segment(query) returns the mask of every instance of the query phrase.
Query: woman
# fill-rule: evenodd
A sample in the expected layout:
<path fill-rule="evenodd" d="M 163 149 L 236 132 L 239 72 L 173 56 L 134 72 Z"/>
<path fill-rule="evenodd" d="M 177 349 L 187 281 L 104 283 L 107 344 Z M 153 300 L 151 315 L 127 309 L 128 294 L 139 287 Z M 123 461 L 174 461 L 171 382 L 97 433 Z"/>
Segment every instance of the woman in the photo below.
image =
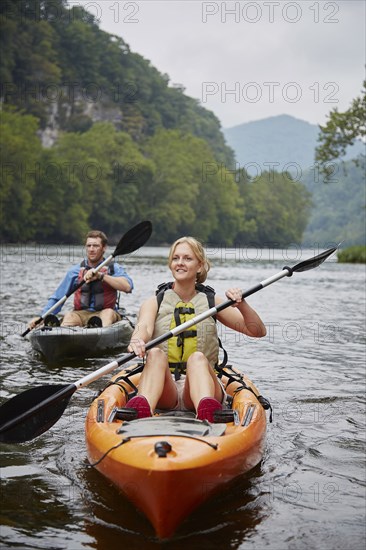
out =
<path fill-rule="evenodd" d="M 139 418 L 150 417 L 155 408 L 164 409 L 195 410 L 198 419 L 212 421 L 216 410 L 221 410 L 225 394 L 222 386 L 215 374 L 214 368 L 218 361 L 219 344 L 215 320 L 210 317 L 186 332 L 149 351 L 139 385 L 138 395 L 128 401 L 127 407 L 135 409 Z M 142 304 L 137 322 L 128 349 L 139 357 L 145 357 L 145 344 L 186 320 L 210 308 L 208 299 L 211 289 L 202 285 L 206 279 L 210 266 L 202 245 L 192 237 L 182 237 L 173 244 L 170 251 L 168 264 L 174 279 L 173 283 Z M 258 315 L 242 298 L 242 291 L 238 288 L 231 288 L 225 292 L 228 299 L 236 300 L 234 306 L 227 308 L 217 314 L 217 320 L 228 327 L 249 336 L 262 338 L 266 333 L 266 328 Z M 222 303 L 224 299 L 214 296 L 215 305 Z"/>

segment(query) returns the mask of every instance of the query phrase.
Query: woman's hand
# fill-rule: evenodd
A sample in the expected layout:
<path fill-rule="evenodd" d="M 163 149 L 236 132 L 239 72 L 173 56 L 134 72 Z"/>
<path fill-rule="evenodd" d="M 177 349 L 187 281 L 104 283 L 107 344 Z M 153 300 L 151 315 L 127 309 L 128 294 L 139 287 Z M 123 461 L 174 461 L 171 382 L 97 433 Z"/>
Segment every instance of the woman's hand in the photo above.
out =
<path fill-rule="evenodd" d="M 236 301 L 235 302 L 232 307 L 237 307 L 243 300 L 242 296 L 243 292 L 240 288 L 233 287 L 233 288 L 228 289 L 225 294 L 228 299 Z"/>
<path fill-rule="evenodd" d="M 139 338 L 132 338 L 128 347 L 128 351 L 131 352 L 135 353 L 136 356 L 139 357 L 143 358 L 145 356 L 146 352 L 146 346 L 145 341 Z"/>
<path fill-rule="evenodd" d="M 244 292 L 239 288 L 234 287 L 227 290 L 226 293 L 227 298 L 235 302 L 231 306 L 235 309 L 228 308 L 218 313 L 218 319 L 227 326 L 237 331 L 252 337 L 262 337 L 266 335 L 266 329 L 261 319 L 254 309 L 250 306 L 242 296 Z"/>

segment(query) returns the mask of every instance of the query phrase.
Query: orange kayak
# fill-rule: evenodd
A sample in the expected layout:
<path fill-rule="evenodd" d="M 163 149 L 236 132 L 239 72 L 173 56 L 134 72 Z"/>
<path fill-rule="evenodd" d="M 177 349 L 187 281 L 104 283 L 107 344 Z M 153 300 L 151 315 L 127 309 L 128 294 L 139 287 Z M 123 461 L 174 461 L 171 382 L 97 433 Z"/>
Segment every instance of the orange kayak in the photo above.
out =
<path fill-rule="evenodd" d="M 135 506 L 147 516 L 155 530 L 157 536 L 162 539 L 171 537 L 182 522 L 192 511 L 235 478 L 251 469 L 259 463 L 263 455 L 266 429 L 266 415 L 257 389 L 247 378 L 230 367 L 229 376 L 223 375 L 222 380 L 228 395 L 232 400 L 231 408 L 215 423 L 197 420 L 194 413 L 160 413 L 151 418 L 132 420 L 119 420 L 120 409 L 126 406 L 128 394 L 133 395 L 133 390 L 138 387 L 140 374 L 129 375 L 130 367 L 113 377 L 110 384 L 93 402 L 86 419 L 86 441 L 89 461 L 100 473 L 113 482 Z"/>

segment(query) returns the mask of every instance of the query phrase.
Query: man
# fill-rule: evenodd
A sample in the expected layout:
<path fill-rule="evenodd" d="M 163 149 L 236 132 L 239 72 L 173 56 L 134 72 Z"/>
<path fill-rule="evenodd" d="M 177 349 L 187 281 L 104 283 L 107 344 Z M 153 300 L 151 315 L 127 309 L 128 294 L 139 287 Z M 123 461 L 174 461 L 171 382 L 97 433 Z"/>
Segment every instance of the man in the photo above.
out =
<path fill-rule="evenodd" d="M 103 267 L 100 271 L 94 274 L 93 269 L 103 262 L 105 252 L 107 248 L 107 237 L 102 231 L 92 230 L 86 236 L 86 258 L 79 264 L 74 265 L 68 272 L 54 293 L 49 299 L 43 310 L 42 315 L 82 281 L 86 282 L 74 294 L 74 310 L 65 313 L 61 326 L 108 326 L 122 319 L 117 310 L 117 299 L 119 290 L 128 294 L 133 288 L 133 282 L 122 266 L 115 262 Z M 58 321 L 54 314 L 45 317 L 45 324 L 50 325 Z M 28 325 L 31 329 L 35 327 L 37 318 L 33 318 Z M 61 310 L 62 305 L 52 312 L 56 314 Z"/>

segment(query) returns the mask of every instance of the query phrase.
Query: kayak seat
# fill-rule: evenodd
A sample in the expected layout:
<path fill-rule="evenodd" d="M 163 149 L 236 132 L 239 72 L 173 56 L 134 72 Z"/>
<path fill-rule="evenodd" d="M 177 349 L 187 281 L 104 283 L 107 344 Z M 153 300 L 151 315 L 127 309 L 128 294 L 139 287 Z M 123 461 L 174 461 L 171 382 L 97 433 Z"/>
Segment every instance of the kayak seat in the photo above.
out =
<path fill-rule="evenodd" d="M 156 413 L 160 416 L 171 416 L 175 417 L 192 418 L 196 418 L 196 415 L 194 411 L 173 410 L 168 410 L 156 409 Z"/>
<path fill-rule="evenodd" d="M 118 408 L 117 407 L 113 409 L 111 414 L 109 418 L 109 422 L 113 422 L 115 420 L 120 420 L 129 421 L 138 419 L 138 413 L 136 409 L 128 407 Z M 168 416 L 188 418 L 191 419 L 197 417 L 193 411 L 169 410 L 158 410 L 157 408 L 156 413 L 160 416 Z"/>
<path fill-rule="evenodd" d="M 226 424 L 211 424 L 206 421 L 201 421 L 195 418 L 187 418 L 171 416 L 157 416 L 149 418 L 138 419 L 131 422 L 125 421 L 116 432 L 125 436 L 134 437 L 159 436 L 177 436 L 204 437 L 211 436 L 218 437 L 224 435 L 226 428 Z"/>
<path fill-rule="evenodd" d="M 213 423 L 229 423 L 233 422 L 237 426 L 240 422 L 239 415 L 237 410 L 227 409 L 222 410 L 216 410 L 213 416 Z M 118 408 L 116 407 L 112 412 L 109 421 L 120 420 L 129 421 L 138 419 L 138 415 L 137 410 L 129 407 Z M 171 417 L 189 419 L 195 419 L 196 415 L 193 411 L 171 410 L 167 411 L 157 409 L 156 412 L 159 417 Z"/>

